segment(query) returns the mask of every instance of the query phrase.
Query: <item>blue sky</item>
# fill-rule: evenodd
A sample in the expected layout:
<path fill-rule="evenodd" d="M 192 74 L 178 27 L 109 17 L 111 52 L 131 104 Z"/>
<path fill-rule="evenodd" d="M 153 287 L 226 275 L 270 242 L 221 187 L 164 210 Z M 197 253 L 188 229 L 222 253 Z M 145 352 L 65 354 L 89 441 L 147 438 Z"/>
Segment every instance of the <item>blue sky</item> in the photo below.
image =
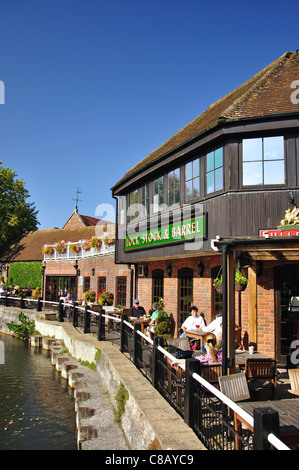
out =
<path fill-rule="evenodd" d="M 5 104 L 0 104 L 0 161 L 17 172 L 18 178 L 23 179 L 37 209 L 40 228 L 62 227 L 75 208 L 76 189 L 80 188 L 79 212 L 84 215 L 98 216 L 97 205 L 114 203 L 110 188 L 134 165 L 201 113 L 214 102 L 244 82 L 288 50 L 294 51 L 299 48 L 298 22 L 299 4 L 295 0 L 249 1 L 153 0 L 149 1 L 125 0 L 0 0 L 0 79 L 5 85 Z"/>

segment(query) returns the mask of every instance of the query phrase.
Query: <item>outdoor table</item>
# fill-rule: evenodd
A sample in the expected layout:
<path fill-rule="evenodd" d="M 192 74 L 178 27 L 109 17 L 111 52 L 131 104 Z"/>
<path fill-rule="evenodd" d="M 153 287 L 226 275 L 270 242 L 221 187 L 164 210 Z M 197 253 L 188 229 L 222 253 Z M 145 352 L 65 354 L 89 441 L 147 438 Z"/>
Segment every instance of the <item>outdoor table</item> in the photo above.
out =
<path fill-rule="evenodd" d="M 235 354 L 235 362 L 240 368 L 245 369 L 246 365 L 248 359 L 270 359 L 270 357 L 258 352 L 249 353 L 249 351 L 237 351 L 236 349 Z"/>
<path fill-rule="evenodd" d="M 150 317 L 146 319 L 139 318 L 135 317 L 130 317 L 130 319 L 134 324 L 136 323 L 140 323 L 141 325 L 141 331 L 143 334 L 146 327 L 147 327 L 151 320 L 150 321 Z"/>
<path fill-rule="evenodd" d="M 200 341 L 200 346 L 202 346 L 202 344 L 204 337 L 209 333 L 204 332 L 200 329 L 196 329 L 194 330 L 187 330 L 185 333 L 186 337 L 191 338 L 192 338 L 196 339 Z"/>
<path fill-rule="evenodd" d="M 272 401 L 258 401 L 238 403 L 239 406 L 252 416 L 254 413 L 254 409 L 259 408 L 270 408 L 279 413 L 280 435 L 280 440 L 284 442 L 287 446 L 295 445 L 295 446 L 299 444 L 299 399 L 287 399 Z M 247 427 L 252 430 L 250 426 Z"/>

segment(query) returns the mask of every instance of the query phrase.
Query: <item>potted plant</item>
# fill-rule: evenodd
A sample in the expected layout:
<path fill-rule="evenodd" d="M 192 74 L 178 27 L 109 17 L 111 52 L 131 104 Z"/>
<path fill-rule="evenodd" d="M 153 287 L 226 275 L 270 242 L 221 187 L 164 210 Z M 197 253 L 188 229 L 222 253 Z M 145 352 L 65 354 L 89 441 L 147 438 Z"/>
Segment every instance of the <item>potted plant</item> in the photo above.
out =
<path fill-rule="evenodd" d="M 222 284 L 222 273 L 219 277 L 215 278 L 213 282 L 213 286 L 214 286 L 217 293 L 222 294 L 223 285 Z"/>
<path fill-rule="evenodd" d="M 70 244 L 69 247 L 69 251 L 70 251 L 75 254 L 78 254 L 80 252 L 81 246 L 76 244 L 76 243 L 74 244 Z"/>
<path fill-rule="evenodd" d="M 102 240 L 100 238 L 96 237 L 92 237 L 89 241 L 89 246 L 97 249 L 97 251 L 99 247 L 100 248 L 102 244 Z"/>
<path fill-rule="evenodd" d="M 94 290 L 90 289 L 82 294 L 82 300 L 86 301 L 87 303 L 91 303 L 95 302 L 96 296 L 96 292 Z"/>
<path fill-rule="evenodd" d="M 238 291 L 242 291 L 246 289 L 248 281 L 244 274 L 238 269 L 237 270 L 235 274 L 235 290 Z M 222 294 L 223 285 L 222 284 L 223 280 L 222 279 L 222 273 L 221 275 L 214 279 L 213 284 L 217 293 Z"/>
<path fill-rule="evenodd" d="M 99 293 L 97 297 L 98 300 L 98 304 L 103 305 L 101 306 L 105 305 L 112 306 L 113 304 L 113 302 L 114 296 L 112 292 L 109 292 L 104 289 Z"/>
<path fill-rule="evenodd" d="M 55 245 L 56 252 L 61 253 L 65 253 L 67 249 L 67 245 L 63 240 L 59 242 Z"/>
<path fill-rule="evenodd" d="M 246 289 L 248 281 L 244 274 L 238 269 L 235 274 L 235 290 L 238 291 L 242 291 Z"/>
<path fill-rule="evenodd" d="M 43 249 L 43 253 L 49 256 L 50 258 L 51 256 L 54 252 L 54 247 L 52 246 L 45 245 Z"/>
<path fill-rule="evenodd" d="M 86 251 L 89 250 L 90 250 L 89 240 L 86 240 L 83 242 L 82 249 Z"/>

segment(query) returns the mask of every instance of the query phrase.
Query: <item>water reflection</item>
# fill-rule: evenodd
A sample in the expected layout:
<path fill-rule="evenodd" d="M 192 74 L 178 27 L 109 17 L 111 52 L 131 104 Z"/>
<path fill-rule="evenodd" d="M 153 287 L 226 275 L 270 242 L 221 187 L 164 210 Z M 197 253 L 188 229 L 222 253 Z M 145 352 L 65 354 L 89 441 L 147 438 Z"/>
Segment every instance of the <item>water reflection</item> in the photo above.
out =
<path fill-rule="evenodd" d="M 28 346 L 23 342 L 0 333 L 0 339 L 5 345 L 5 364 L 0 364 L 0 450 L 71 450 L 76 449 L 76 431 L 73 392 L 68 386 L 66 381 L 51 363 L 49 352 Z"/>

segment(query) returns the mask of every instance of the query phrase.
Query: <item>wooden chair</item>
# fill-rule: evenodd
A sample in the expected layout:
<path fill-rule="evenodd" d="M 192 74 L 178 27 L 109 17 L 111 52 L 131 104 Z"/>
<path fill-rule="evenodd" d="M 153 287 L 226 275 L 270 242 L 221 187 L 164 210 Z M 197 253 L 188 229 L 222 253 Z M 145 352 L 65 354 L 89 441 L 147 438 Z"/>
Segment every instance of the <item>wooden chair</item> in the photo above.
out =
<path fill-rule="evenodd" d="M 270 392 L 270 397 L 273 401 L 275 394 L 277 381 L 276 360 L 272 359 L 257 359 L 251 358 L 247 360 L 246 367 L 245 371 L 249 389 L 252 396 L 262 391 L 266 391 Z"/>
<path fill-rule="evenodd" d="M 245 400 L 250 399 L 250 394 L 247 382 L 246 375 L 243 373 L 238 373 L 225 376 L 220 376 L 219 381 L 220 391 L 234 402 L 244 401 Z"/>
<path fill-rule="evenodd" d="M 219 377 L 223 376 L 222 375 L 222 364 L 220 363 L 203 363 L 201 364 L 200 373 L 201 377 L 206 380 L 213 385 L 218 385 L 219 381 Z"/>
<path fill-rule="evenodd" d="M 226 376 L 219 377 L 219 381 L 220 391 L 234 402 L 244 401 L 250 399 L 250 394 L 245 373 L 237 373 Z M 242 420 L 234 410 L 234 428 L 236 432 L 235 435 L 235 450 L 242 450 L 242 444 L 240 436 L 242 435 Z"/>
<path fill-rule="evenodd" d="M 299 369 L 289 369 L 288 371 L 290 382 L 291 388 L 288 392 L 297 396 L 299 396 Z"/>

